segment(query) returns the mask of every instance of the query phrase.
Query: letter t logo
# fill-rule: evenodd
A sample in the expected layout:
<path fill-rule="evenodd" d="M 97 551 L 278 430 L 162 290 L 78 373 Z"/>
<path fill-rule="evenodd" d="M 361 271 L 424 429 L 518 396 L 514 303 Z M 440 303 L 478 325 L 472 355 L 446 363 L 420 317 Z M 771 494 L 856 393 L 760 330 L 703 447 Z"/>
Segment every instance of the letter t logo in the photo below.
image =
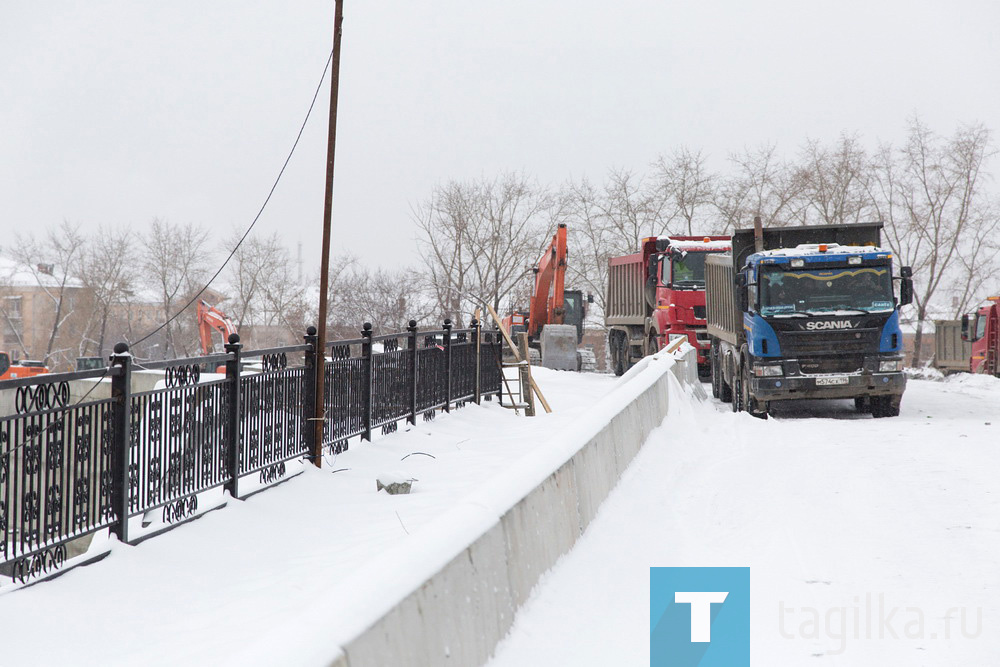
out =
<path fill-rule="evenodd" d="M 675 603 L 686 603 L 691 605 L 691 642 L 698 643 L 711 642 L 711 604 L 724 602 L 728 596 L 728 592 L 675 592 Z"/>

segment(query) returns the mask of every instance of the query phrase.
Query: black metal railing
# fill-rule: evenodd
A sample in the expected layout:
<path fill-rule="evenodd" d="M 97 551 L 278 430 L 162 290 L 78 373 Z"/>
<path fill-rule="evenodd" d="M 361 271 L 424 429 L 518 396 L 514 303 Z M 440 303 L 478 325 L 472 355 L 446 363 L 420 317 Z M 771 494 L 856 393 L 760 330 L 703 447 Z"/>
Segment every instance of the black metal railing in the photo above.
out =
<path fill-rule="evenodd" d="M 315 384 L 318 361 L 316 329 L 310 328 L 302 345 L 244 352 L 237 335 L 231 336 L 224 353 L 193 358 L 136 364 L 123 343 L 117 345 L 108 368 L 0 381 L 0 398 L 17 413 L 0 418 L 0 573 L 23 583 L 57 570 L 68 557 L 67 544 L 107 528 L 129 543 L 130 518 L 159 511 L 163 524 L 174 524 L 196 513 L 199 493 L 224 486 L 235 499 L 241 497 L 240 484 L 255 476 L 258 488 L 284 478 L 288 461 L 311 456 L 309 419 L 315 414 Z M 371 325 L 366 323 L 359 339 L 328 342 L 324 367 L 324 447 L 333 452 L 343 451 L 351 438 L 371 439 L 373 428 L 392 433 L 401 419 L 415 424 L 420 415 L 431 419 L 436 411 L 499 394 L 501 386 L 499 335 L 483 331 L 476 320 L 470 329 L 454 330 L 447 319 L 442 330 L 420 331 L 412 320 L 406 332 L 373 337 Z M 139 369 L 164 371 L 154 388 L 133 392 Z M 225 376 L 207 377 L 224 363 Z"/>

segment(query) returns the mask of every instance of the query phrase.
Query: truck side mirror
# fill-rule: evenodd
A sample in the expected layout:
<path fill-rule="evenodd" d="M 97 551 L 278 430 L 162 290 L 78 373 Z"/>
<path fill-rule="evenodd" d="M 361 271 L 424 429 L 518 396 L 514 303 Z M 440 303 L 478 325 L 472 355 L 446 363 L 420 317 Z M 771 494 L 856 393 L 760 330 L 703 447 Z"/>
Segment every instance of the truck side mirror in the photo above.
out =
<path fill-rule="evenodd" d="M 657 256 L 654 254 L 649 257 L 647 272 L 647 283 L 655 286 L 657 283 L 657 264 L 658 266 Z"/>
<path fill-rule="evenodd" d="M 904 306 L 910 304 L 913 298 L 913 283 L 911 278 L 907 277 L 902 277 L 900 285 L 900 306 Z"/>
<path fill-rule="evenodd" d="M 961 337 L 962 341 L 967 342 L 969 341 L 969 324 L 970 318 L 968 314 L 964 314 L 961 319 Z"/>
<path fill-rule="evenodd" d="M 592 293 L 588 293 L 586 299 L 588 304 L 593 304 L 595 300 L 593 295 Z"/>
<path fill-rule="evenodd" d="M 743 286 L 738 287 L 738 297 L 740 310 L 743 312 L 747 312 L 749 309 L 749 300 L 748 289 L 746 285 L 741 285 Z"/>
<path fill-rule="evenodd" d="M 738 273 L 735 277 L 735 283 L 738 288 L 745 288 L 747 284 L 747 279 L 745 273 Z"/>
<path fill-rule="evenodd" d="M 900 269 L 900 273 L 901 277 L 906 278 L 912 278 L 912 267 L 908 266 L 902 266 Z"/>

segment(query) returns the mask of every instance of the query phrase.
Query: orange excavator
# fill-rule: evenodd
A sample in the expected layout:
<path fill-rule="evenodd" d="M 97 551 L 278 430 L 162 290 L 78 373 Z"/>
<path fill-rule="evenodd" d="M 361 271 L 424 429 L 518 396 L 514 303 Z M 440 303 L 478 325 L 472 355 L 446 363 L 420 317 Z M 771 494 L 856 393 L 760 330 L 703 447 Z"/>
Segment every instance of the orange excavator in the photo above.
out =
<path fill-rule="evenodd" d="M 223 345 L 228 342 L 230 334 L 237 333 L 236 327 L 230 319 L 223 313 L 203 300 L 199 300 L 197 304 L 197 317 L 202 354 L 207 355 L 212 354 L 216 351 L 212 341 L 213 330 L 219 332 L 222 336 Z M 219 367 L 216 372 L 225 373 L 224 365 Z"/>
<path fill-rule="evenodd" d="M 568 253 L 567 244 L 567 226 L 560 223 L 547 249 L 534 269 L 535 285 L 527 311 L 519 308 L 503 319 L 503 325 L 513 336 L 521 332 L 527 332 L 530 346 L 541 349 L 541 362 L 543 366 L 562 369 L 580 370 L 581 360 L 576 348 L 582 339 L 585 314 L 585 303 L 581 290 L 565 290 L 565 280 Z M 592 302 L 592 297 L 588 297 L 588 302 Z"/>
<path fill-rule="evenodd" d="M 3 380 L 28 377 L 48 373 L 50 372 L 42 361 L 33 361 L 27 360 L 13 361 L 7 352 L 0 352 L 0 380 Z"/>

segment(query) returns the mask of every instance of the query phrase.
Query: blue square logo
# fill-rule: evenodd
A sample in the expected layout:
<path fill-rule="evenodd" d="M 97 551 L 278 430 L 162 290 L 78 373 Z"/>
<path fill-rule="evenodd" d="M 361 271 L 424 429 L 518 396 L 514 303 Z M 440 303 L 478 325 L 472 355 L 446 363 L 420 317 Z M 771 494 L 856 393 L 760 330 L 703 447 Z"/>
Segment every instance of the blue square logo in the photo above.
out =
<path fill-rule="evenodd" d="M 650 572 L 650 667 L 740 667 L 750 665 L 750 567 L 651 567 Z"/>

